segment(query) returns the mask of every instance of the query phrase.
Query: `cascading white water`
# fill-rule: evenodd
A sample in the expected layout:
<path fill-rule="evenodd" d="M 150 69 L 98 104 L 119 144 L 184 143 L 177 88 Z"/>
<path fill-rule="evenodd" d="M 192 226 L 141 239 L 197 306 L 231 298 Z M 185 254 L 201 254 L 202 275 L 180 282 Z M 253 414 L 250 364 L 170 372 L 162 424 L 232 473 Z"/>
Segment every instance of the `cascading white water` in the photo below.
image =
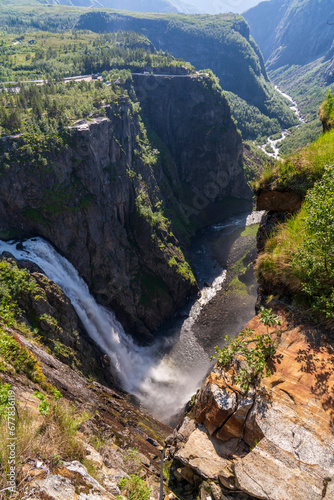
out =
<path fill-rule="evenodd" d="M 281 131 L 281 136 L 277 139 L 272 139 L 269 137 L 267 138 L 267 142 L 263 145 L 258 146 L 263 152 L 277 160 L 279 159 L 280 155 L 280 150 L 277 144 L 281 142 L 290 134 L 289 130 L 285 129 Z M 300 123 L 306 123 L 300 112 L 297 104 L 289 95 L 283 92 L 275 85 L 275 89 L 291 103 L 290 108 L 294 113 L 298 119 Z M 266 150 L 267 145 L 271 147 L 273 151 L 272 154 Z M 296 125 L 295 128 L 299 128 L 299 125 Z"/>
<path fill-rule="evenodd" d="M 185 320 L 181 329 L 178 333 L 177 337 L 158 340 L 150 347 L 140 347 L 135 344 L 130 336 L 126 335 L 121 325 L 116 319 L 113 313 L 97 303 L 91 295 L 86 284 L 80 277 L 77 271 L 65 258 L 58 254 L 52 246 L 41 238 L 34 238 L 23 242 L 24 250 L 18 250 L 15 243 L 8 243 L 0 241 L 0 254 L 4 251 L 10 252 L 15 258 L 33 261 L 43 270 L 47 277 L 57 283 L 69 298 L 89 335 L 109 356 L 114 374 L 119 380 L 122 387 L 127 391 L 137 396 L 145 407 L 151 410 L 155 416 L 165 421 L 178 412 L 196 391 L 205 375 L 209 365 L 209 358 L 194 336 L 191 328 L 195 320 L 197 308 L 201 306 L 196 302 L 193 308 L 195 314 L 190 313 L 189 317 Z"/>

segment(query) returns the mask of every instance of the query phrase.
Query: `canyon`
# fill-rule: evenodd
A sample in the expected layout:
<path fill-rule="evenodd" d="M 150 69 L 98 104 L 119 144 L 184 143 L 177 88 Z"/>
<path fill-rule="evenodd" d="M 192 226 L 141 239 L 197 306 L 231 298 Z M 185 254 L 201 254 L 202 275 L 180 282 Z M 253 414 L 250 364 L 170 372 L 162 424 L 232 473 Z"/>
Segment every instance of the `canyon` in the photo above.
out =
<path fill-rule="evenodd" d="M 17 458 L 14 496 L 28 500 L 123 500 L 289 500 L 334 499 L 334 443 L 333 439 L 334 375 L 333 329 L 331 303 L 332 265 L 327 253 L 334 239 L 322 247 L 308 228 L 324 203 L 331 209 L 332 120 L 329 95 L 323 109 L 324 134 L 317 143 L 278 163 L 261 165 L 261 158 L 242 139 L 228 102 L 241 103 L 266 118 L 265 126 L 289 127 L 301 120 L 268 78 L 262 55 L 242 17 L 229 14 L 212 17 L 118 13 L 102 10 L 80 14 L 63 53 L 75 68 L 78 62 L 103 70 L 103 75 L 92 74 L 90 82 L 45 82 L 40 93 L 21 86 L 15 97 L 3 92 L 0 176 L 0 483 L 5 492 L 8 473 L 6 458 L 8 402 L 14 397 Z M 265 54 L 271 72 L 287 55 L 273 44 Z M 86 95 L 88 113 L 76 114 L 72 103 L 83 105 L 74 93 Z M 135 30 L 141 34 L 96 35 L 93 31 L 115 32 L 120 29 Z M 23 126 L 10 129 L 8 117 L 16 118 L 20 108 Z M 108 72 L 103 65 L 117 53 L 117 66 Z M 259 8 L 286 7 L 283 1 L 272 0 Z M 65 115 L 62 95 L 66 95 L 71 117 Z M 333 221 L 325 219 L 330 236 Z M 175 58 L 185 57 L 195 66 Z M 282 27 L 282 37 L 291 40 Z M 319 56 L 310 50 L 307 57 Z"/>
<path fill-rule="evenodd" d="M 48 240 L 75 265 L 90 287 L 99 302 L 112 308 L 126 329 L 143 342 L 152 338 L 152 332 L 178 308 L 184 304 L 187 297 L 197 290 L 195 280 L 181 248 L 184 235 L 191 234 L 194 228 L 207 224 L 206 213 L 214 202 L 228 196 L 250 198 L 250 191 L 242 172 L 242 146 L 241 139 L 231 118 L 228 105 L 221 93 L 213 88 L 212 82 L 204 76 L 203 80 L 189 78 L 161 79 L 143 103 L 143 108 L 153 134 L 161 159 L 152 166 L 144 156 L 143 147 L 148 148 L 149 144 L 141 131 L 140 117 L 128 99 L 108 108 L 106 118 L 78 122 L 71 130 L 70 144 L 59 156 L 49 158 L 48 165 L 43 171 L 18 157 L 1 176 L 0 220 L 2 233 L 21 237 L 38 235 Z M 13 151 L 15 141 L 8 139 L 2 143 L 7 154 Z M 146 88 L 140 84 L 140 77 L 135 77 L 134 89 L 139 95 Z M 191 218 L 198 214 L 202 217 L 192 226 Z M 202 210 L 203 198 L 209 202 L 206 210 Z M 157 207 L 163 204 L 167 213 L 160 213 Z"/>

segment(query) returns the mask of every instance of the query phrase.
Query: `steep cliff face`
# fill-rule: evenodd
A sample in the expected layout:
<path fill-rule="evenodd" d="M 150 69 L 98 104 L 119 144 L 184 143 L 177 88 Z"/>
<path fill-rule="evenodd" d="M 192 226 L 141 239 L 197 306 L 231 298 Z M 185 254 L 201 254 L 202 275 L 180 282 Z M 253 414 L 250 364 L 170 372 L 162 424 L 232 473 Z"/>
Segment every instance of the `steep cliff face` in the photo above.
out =
<path fill-rule="evenodd" d="M 334 10 L 331 0 L 305 0 L 301 1 L 279 0 L 272 0 L 268 2 L 262 2 L 257 6 L 247 11 L 244 16 L 250 26 L 252 34 L 259 45 L 267 62 L 267 68 L 271 70 L 287 65 L 304 65 L 325 55 L 330 48 L 333 40 L 333 27 L 328 23 L 333 22 Z"/>
<path fill-rule="evenodd" d="M 160 189 L 164 175 L 163 169 L 147 138 L 136 107 L 129 99 L 125 98 L 106 109 L 107 117 L 79 122 L 74 126 L 66 147 L 55 155 L 47 154 L 44 163 L 36 160 L 36 150 L 22 154 L 20 138 L 3 141 L 4 158 L 10 158 L 9 167 L 3 166 L 1 173 L 0 217 L 2 237 L 15 234 L 21 237 L 37 235 L 47 239 L 74 264 L 100 302 L 113 309 L 127 330 L 142 341 L 148 340 L 155 329 L 196 290 L 195 280 L 164 210 L 182 200 L 182 190 L 176 199 L 167 185 Z M 216 130 L 217 154 L 204 164 L 204 168 L 228 173 L 228 188 L 215 194 L 216 198 L 225 194 L 237 194 L 237 184 L 242 197 L 246 191 L 246 181 L 242 182 L 242 173 L 240 165 L 241 141 L 228 115 L 219 117 L 210 104 L 206 116 L 214 116 L 217 120 L 212 126 Z M 197 86 L 183 112 L 187 111 L 192 128 L 182 135 L 182 123 L 175 128 L 174 117 L 166 116 L 162 123 L 166 132 L 174 129 L 177 146 L 176 155 L 188 144 L 188 153 L 195 143 L 202 155 L 212 151 L 211 141 L 205 133 L 196 133 L 196 121 L 200 114 L 196 108 L 197 100 L 202 102 L 211 91 L 202 86 Z M 192 170 L 192 175 L 183 181 L 192 180 L 192 187 L 201 193 L 204 188 L 202 174 L 196 173 L 203 163 L 194 163 L 185 155 L 175 172 Z M 173 110 L 173 82 L 163 90 L 171 92 L 164 99 Z M 230 154 L 219 159 L 221 152 L 230 140 Z M 191 79 L 182 78 L 183 85 L 191 85 Z M 184 96 L 190 88 L 185 87 Z M 170 163 L 177 164 L 173 157 Z M 221 129 L 227 125 L 226 133 Z"/>
<path fill-rule="evenodd" d="M 283 498 L 300 500 L 333 499 L 333 483 L 334 476 L 333 459 L 333 400 L 334 380 L 332 343 L 330 337 L 308 325 L 293 322 L 285 310 L 277 306 L 276 310 L 281 320 L 281 325 L 277 334 L 277 349 L 270 366 L 270 376 L 261 380 L 258 387 L 245 393 L 233 380 L 233 368 L 223 369 L 217 365 L 207 379 L 196 398 L 194 420 L 187 417 L 177 431 L 169 438 L 170 452 L 176 463 L 176 474 L 183 483 L 194 484 L 199 477 L 219 484 L 217 496 L 242 490 L 252 498 L 279 500 Z M 256 316 L 247 326 L 260 336 L 265 335 L 267 331 Z"/>
<path fill-rule="evenodd" d="M 149 77 L 138 75 L 133 77 L 136 94 L 140 102 L 144 119 L 149 131 L 154 131 L 156 136 L 152 137 L 158 148 L 160 140 L 168 150 L 162 158 L 163 172 L 172 185 L 180 201 L 188 199 L 191 204 L 198 193 L 202 195 L 201 202 L 206 198 L 212 202 L 225 196 L 244 198 L 250 198 L 251 194 L 242 171 L 242 144 L 241 139 L 232 120 L 229 106 L 221 91 L 215 84 L 214 80 L 209 75 L 177 77 L 179 76 L 165 77 L 155 76 Z"/>
<path fill-rule="evenodd" d="M 198 69 L 210 68 L 218 77 L 222 88 L 235 94 L 256 107 L 264 114 L 271 118 L 275 118 L 286 127 L 291 126 L 294 122 L 293 115 L 268 79 L 264 65 L 262 54 L 250 34 L 248 25 L 241 16 L 230 14 L 221 14 L 216 16 L 146 15 L 111 13 L 103 12 L 92 12 L 82 15 L 76 25 L 77 29 L 88 29 L 98 32 L 115 32 L 119 30 L 129 30 L 145 34 L 152 42 L 157 50 L 161 49 L 192 63 Z M 288 115 L 288 119 L 282 120 L 282 114 Z"/>

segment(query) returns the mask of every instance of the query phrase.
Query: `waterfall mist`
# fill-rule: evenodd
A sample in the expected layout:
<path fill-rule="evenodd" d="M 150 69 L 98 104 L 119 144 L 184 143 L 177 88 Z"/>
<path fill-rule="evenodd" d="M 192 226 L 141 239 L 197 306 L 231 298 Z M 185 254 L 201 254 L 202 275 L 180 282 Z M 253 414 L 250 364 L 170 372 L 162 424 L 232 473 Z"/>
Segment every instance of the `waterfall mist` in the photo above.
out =
<path fill-rule="evenodd" d="M 209 364 L 209 358 L 194 336 L 191 328 L 198 312 L 199 303 L 195 303 L 189 316 L 183 323 L 181 330 L 176 331 L 176 335 L 157 340 L 150 347 L 141 347 L 135 344 L 131 337 L 127 335 L 113 313 L 97 303 L 90 293 L 86 284 L 73 266 L 48 243 L 40 238 L 32 238 L 23 243 L 24 250 L 18 250 L 15 243 L 0 242 L 0 253 L 4 251 L 10 252 L 15 258 L 29 260 L 35 263 L 43 270 L 47 277 L 57 283 L 70 300 L 89 335 L 110 357 L 113 374 L 123 389 L 137 396 L 144 407 L 148 409 L 159 419 L 166 422 L 181 409 L 196 391 L 207 371 Z"/>

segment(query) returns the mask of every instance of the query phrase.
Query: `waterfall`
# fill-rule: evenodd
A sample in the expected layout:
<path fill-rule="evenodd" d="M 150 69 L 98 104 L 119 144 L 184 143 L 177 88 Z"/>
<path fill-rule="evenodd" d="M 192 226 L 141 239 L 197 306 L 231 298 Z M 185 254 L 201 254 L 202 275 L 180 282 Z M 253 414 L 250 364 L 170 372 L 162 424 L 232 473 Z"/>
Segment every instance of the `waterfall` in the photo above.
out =
<path fill-rule="evenodd" d="M 35 263 L 43 270 L 47 277 L 57 283 L 68 297 L 89 335 L 110 357 L 113 373 L 125 390 L 137 396 L 145 407 L 152 411 L 157 418 L 166 421 L 180 410 L 196 391 L 207 371 L 209 364 L 208 356 L 199 344 L 191 331 L 199 306 L 197 301 L 193 307 L 195 314 L 191 313 L 175 336 L 157 340 L 150 347 L 140 347 L 135 344 L 131 337 L 127 335 L 113 313 L 97 303 L 90 293 L 86 284 L 73 266 L 48 243 L 40 238 L 33 238 L 23 242 L 23 250 L 17 250 L 15 241 L 8 243 L 0 241 L 0 254 L 4 251 L 10 252 L 15 258 L 29 260 Z"/>

